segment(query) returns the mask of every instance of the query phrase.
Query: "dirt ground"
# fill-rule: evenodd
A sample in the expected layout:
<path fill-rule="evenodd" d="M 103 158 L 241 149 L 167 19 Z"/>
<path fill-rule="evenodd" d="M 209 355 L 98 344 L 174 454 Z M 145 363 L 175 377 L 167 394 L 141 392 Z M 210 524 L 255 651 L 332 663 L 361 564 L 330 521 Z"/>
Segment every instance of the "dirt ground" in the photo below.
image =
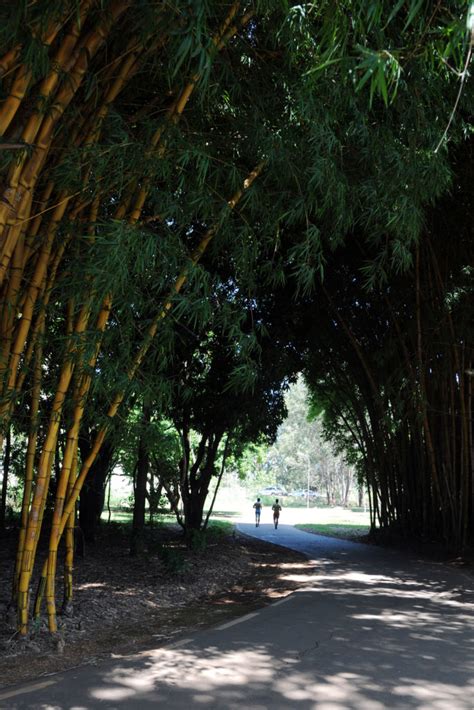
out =
<path fill-rule="evenodd" d="M 0 542 L 0 688 L 84 664 L 94 664 L 104 657 L 163 644 L 189 630 L 221 623 L 223 619 L 243 614 L 289 593 L 301 584 L 294 579 L 308 571 L 308 563 L 301 554 L 234 534 L 220 534 L 213 537 L 204 549 L 192 551 L 185 548 L 175 529 L 166 527 L 153 535 L 143 556 L 131 558 L 128 553 L 128 541 L 125 530 L 117 527 L 104 533 L 98 546 L 88 549 L 86 557 L 76 559 L 74 583 L 74 601 L 72 613 L 58 617 L 58 633 L 52 635 L 48 632 L 45 618 L 32 629 L 26 638 L 20 638 L 15 630 L 15 615 L 9 608 L 11 578 L 15 548 L 15 534 Z M 62 597 L 62 579 L 58 578 L 57 601 Z"/>

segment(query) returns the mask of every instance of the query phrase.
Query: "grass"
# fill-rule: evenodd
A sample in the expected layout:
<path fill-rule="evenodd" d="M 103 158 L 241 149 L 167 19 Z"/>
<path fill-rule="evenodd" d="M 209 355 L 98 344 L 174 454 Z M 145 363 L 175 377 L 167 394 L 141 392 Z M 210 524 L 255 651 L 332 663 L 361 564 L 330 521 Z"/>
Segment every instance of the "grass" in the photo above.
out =
<path fill-rule="evenodd" d="M 207 530 L 211 537 L 219 537 L 225 535 L 231 535 L 235 527 L 233 523 L 223 520 L 215 520 L 211 518 L 209 521 Z"/>
<path fill-rule="evenodd" d="M 131 523 L 133 519 L 133 511 L 121 510 L 116 510 L 112 508 L 110 518 L 111 522 L 127 523 Z M 154 518 L 154 524 L 158 525 L 163 523 L 167 524 L 176 522 L 176 517 L 172 514 L 157 514 Z M 109 516 L 108 510 L 104 510 L 100 519 L 107 524 Z M 149 525 L 149 518 L 147 514 L 145 517 L 146 525 Z"/>
<path fill-rule="evenodd" d="M 211 537 L 216 537 L 222 535 L 231 535 L 234 529 L 234 524 L 228 520 L 218 519 L 211 517 L 209 521 L 207 530 Z M 128 525 L 132 523 L 133 517 L 133 511 L 128 511 L 111 509 L 111 523 L 116 523 Z M 172 524 L 176 523 L 176 518 L 174 514 L 157 514 L 154 519 L 154 526 L 158 527 L 162 525 Z M 228 513 L 218 512 L 216 516 L 223 516 L 231 518 L 236 517 L 239 513 L 232 512 Z M 104 511 L 102 515 L 102 520 L 106 525 L 108 521 L 108 511 Z M 146 527 L 149 528 L 149 519 L 146 515 Z"/>
<path fill-rule="evenodd" d="M 226 519 L 239 518 L 242 513 L 240 510 L 234 511 L 236 510 L 218 510 L 214 509 L 212 513 L 211 521 L 215 517 L 222 519 L 222 518 Z M 207 509 L 204 512 L 205 516 L 207 513 Z"/>
<path fill-rule="evenodd" d="M 303 524 L 301 525 L 296 525 L 295 527 L 306 532 L 324 535 L 346 539 L 352 539 L 366 536 L 369 531 L 369 526 L 359 526 L 351 524 L 333 525 Z"/>
<path fill-rule="evenodd" d="M 308 532 L 346 539 L 352 539 L 364 537 L 369 533 L 370 525 L 369 512 L 356 511 L 338 508 L 328 508 L 326 509 L 318 509 L 315 514 L 316 521 L 295 525 L 296 528 Z"/>

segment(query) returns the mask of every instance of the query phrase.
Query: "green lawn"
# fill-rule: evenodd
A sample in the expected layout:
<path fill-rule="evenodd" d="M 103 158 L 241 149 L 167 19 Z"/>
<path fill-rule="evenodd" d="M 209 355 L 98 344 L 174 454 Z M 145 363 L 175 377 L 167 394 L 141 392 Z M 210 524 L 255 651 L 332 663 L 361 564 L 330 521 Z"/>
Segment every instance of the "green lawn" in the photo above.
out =
<path fill-rule="evenodd" d="M 209 532 L 213 535 L 231 534 L 235 526 L 231 521 L 223 519 L 221 517 L 232 518 L 238 515 L 238 513 L 217 513 L 217 518 L 211 517 L 209 521 L 208 528 Z M 133 519 L 133 515 L 132 511 L 122 511 L 111 509 L 111 523 L 131 524 Z M 154 519 L 154 524 L 157 528 L 161 525 L 176 524 L 176 518 L 174 514 L 157 514 Z M 108 512 L 107 510 L 102 513 L 102 520 L 107 524 L 108 518 Z M 149 521 L 148 515 L 145 516 L 146 524 L 148 527 Z"/>
<path fill-rule="evenodd" d="M 304 531 L 319 534 L 348 539 L 360 538 L 368 534 L 370 527 L 369 513 L 342 509 L 340 508 L 328 508 L 326 509 L 319 509 L 314 511 L 314 522 L 310 522 L 301 524 L 296 524 L 295 527 Z"/>
<path fill-rule="evenodd" d="M 130 523 L 133 519 L 133 511 L 116 510 L 112 508 L 111 511 L 111 522 Z M 154 517 L 154 524 L 167 523 L 175 523 L 177 518 L 172 514 L 159 514 Z M 101 520 L 107 523 L 109 516 L 108 510 L 104 510 L 101 516 Z M 147 513 L 144 519 L 148 525 L 149 518 Z"/>
<path fill-rule="evenodd" d="M 219 538 L 217 537 L 224 535 L 231 535 L 235 527 L 235 525 L 231 522 L 223 520 L 218 520 L 210 518 L 208 525 L 208 533 L 213 537 Z"/>

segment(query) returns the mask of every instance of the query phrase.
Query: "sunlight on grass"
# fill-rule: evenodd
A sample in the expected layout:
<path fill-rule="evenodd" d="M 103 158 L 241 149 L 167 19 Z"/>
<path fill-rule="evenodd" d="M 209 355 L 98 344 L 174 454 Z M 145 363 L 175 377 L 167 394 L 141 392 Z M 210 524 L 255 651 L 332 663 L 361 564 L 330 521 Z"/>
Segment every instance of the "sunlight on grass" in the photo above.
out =
<path fill-rule="evenodd" d="M 233 533 L 235 527 L 233 523 L 223 520 L 218 520 L 211 518 L 209 521 L 207 530 L 211 537 L 218 537 L 230 535 Z"/>
<path fill-rule="evenodd" d="M 351 524 L 343 525 L 328 525 L 306 524 L 296 525 L 295 527 L 306 532 L 348 539 L 353 539 L 357 537 L 362 537 L 368 534 L 369 530 L 369 526 L 359 526 Z"/>
<path fill-rule="evenodd" d="M 215 517 L 211 517 L 208 524 L 208 530 L 213 536 L 226 535 L 231 535 L 234 530 L 235 525 L 230 520 L 239 514 L 235 512 L 220 513 L 218 512 Z M 133 511 L 116 510 L 111 510 L 110 522 L 116 524 L 131 525 L 133 518 Z M 157 529 L 160 526 L 174 525 L 177 523 L 175 514 L 160 513 L 154 517 L 154 525 Z M 109 516 L 108 511 L 104 511 L 102 515 L 102 521 L 107 524 Z M 147 528 L 149 525 L 149 520 L 147 516 L 146 521 Z"/>
<path fill-rule="evenodd" d="M 111 509 L 110 521 L 117 523 L 131 523 L 133 519 L 133 511 L 117 510 Z M 153 521 L 155 525 L 164 524 L 176 523 L 176 517 L 172 514 L 159 514 L 155 516 Z M 100 519 L 106 523 L 109 521 L 109 514 L 107 510 L 104 510 Z M 148 515 L 146 518 L 147 525 L 149 521 Z"/>
<path fill-rule="evenodd" d="M 370 520 L 369 513 L 349 510 L 340 508 L 328 508 L 324 509 L 317 509 L 312 516 L 312 521 L 301 524 L 296 524 L 295 527 L 301 530 L 308 532 L 336 537 L 349 539 L 360 538 L 368 534 L 370 527 Z"/>

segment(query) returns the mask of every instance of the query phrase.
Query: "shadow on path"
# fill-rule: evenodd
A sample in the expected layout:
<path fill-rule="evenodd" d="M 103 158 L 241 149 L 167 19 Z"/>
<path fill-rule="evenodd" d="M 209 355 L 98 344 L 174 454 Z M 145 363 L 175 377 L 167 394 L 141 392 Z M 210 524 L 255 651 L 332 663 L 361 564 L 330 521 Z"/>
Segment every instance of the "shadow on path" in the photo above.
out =
<path fill-rule="evenodd" d="M 282 543 L 309 555 L 308 574 L 300 574 L 302 590 L 264 609 L 193 636 L 174 645 L 119 659 L 94 667 L 87 667 L 53 677 L 47 687 L 26 694 L 0 699 L 0 708 L 47 710 L 82 710 L 92 708 L 147 708 L 163 702 L 166 708 L 270 709 L 285 708 L 325 710 L 403 708 L 466 710 L 474 708 L 474 648 L 473 629 L 474 594 L 471 580 L 457 571 L 431 564 L 425 565 L 399 554 L 369 546 L 307 534 L 284 525 L 275 532 L 270 525 L 257 528 L 241 524 L 240 531 L 269 541 Z"/>

